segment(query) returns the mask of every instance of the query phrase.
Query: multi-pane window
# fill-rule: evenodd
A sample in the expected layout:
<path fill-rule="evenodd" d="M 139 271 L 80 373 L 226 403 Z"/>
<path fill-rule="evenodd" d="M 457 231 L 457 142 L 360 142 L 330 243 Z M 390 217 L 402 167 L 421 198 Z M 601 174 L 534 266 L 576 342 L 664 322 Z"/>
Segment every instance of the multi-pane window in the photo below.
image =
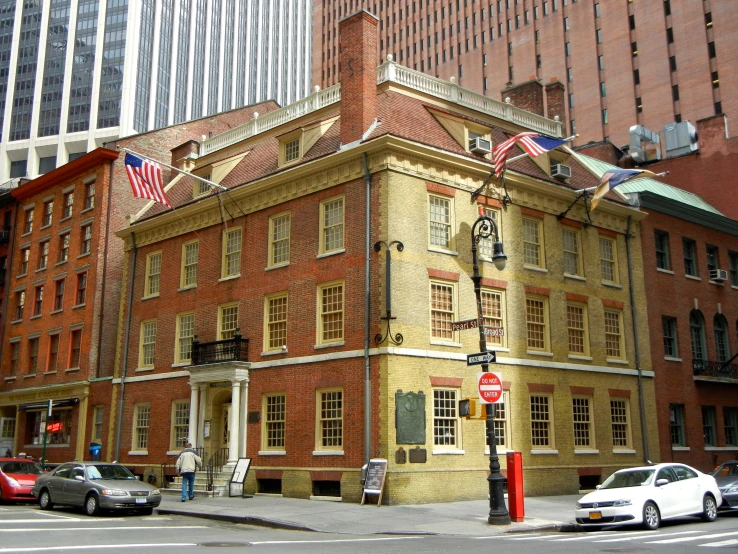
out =
<path fill-rule="evenodd" d="M 454 285 L 449 283 L 435 282 L 431 282 L 430 286 L 431 306 L 430 304 L 431 328 L 431 338 L 452 341 L 454 337 L 454 333 L 452 330 L 452 323 L 455 318 L 455 310 Z"/>
<path fill-rule="evenodd" d="M 721 363 L 727 362 L 731 358 L 728 334 L 728 326 L 726 318 L 721 314 L 716 314 L 713 322 L 715 343 L 715 347 L 717 355 L 717 361 Z"/>
<path fill-rule="evenodd" d="M 17 291 L 15 297 L 16 295 L 16 307 L 15 320 L 21 320 L 23 317 L 25 301 L 25 291 Z"/>
<path fill-rule="evenodd" d="M 184 244 L 182 248 L 182 265 L 181 280 L 180 284 L 181 288 L 195 286 L 197 283 L 197 271 L 199 256 L 199 241 L 195 241 Z"/>
<path fill-rule="evenodd" d="M 531 350 L 543 351 L 547 350 L 548 342 L 547 315 L 547 304 L 546 299 L 534 297 L 526 297 L 526 318 L 527 340 L 527 348 Z"/>
<path fill-rule="evenodd" d="M 738 253 L 730 251 L 728 253 L 729 262 L 730 282 L 733 287 L 738 287 Z"/>
<path fill-rule="evenodd" d="M 288 141 L 284 145 L 284 156 L 285 162 L 290 162 L 298 159 L 300 155 L 300 138 Z"/>
<path fill-rule="evenodd" d="M 94 208 L 95 188 L 95 181 L 85 184 L 85 199 L 84 203 L 85 209 L 89 209 Z"/>
<path fill-rule="evenodd" d="M 576 355 L 587 355 L 589 351 L 587 325 L 587 313 L 586 306 L 582 304 L 571 303 L 567 305 L 567 323 L 568 333 L 569 353 Z"/>
<path fill-rule="evenodd" d="M 430 241 L 429 245 L 449 250 L 451 249 L 452 226 L 451 203 L 450 199 L 433 195 L 429 195 L 429 203 Z"/>
<path fill-rule="evenodd" d="M 73 211 L 74 199 L 74 192 L 72 191 L 64 194 L 63 199 L 63 208 L 62 219 L 64 219 L 72 216 Z"/>
<path fill-rule="evenodd" d="M 725 439 L 726 446 L 738 446 L 738 408 L 734 407 L 723 407 L 723 408 Z"/>
<path fill-rule="evenodd" d="M 70 339 L 70 345 L 69 368 L 79 368 L 81 359 L 81 351 L 82 329 L 76 329 L 71 332 Z"/>
<path fill-rule="evenodd" d="M 707 406 L 703 405 L 701 408 L 702 413 L 704 442 L 705 446 L 716 446 L 716 429 L 715 406 Z"/>
<path fill-rule="evenodd" d="M 146 262 L 145 292 L 145 296 L 149 296 L 158 295 L 160 291 L 160 283 L 162 260 L 162 253 L 160 252 L 148 254 Z"/>
<path fill-rule="evenodd" d="M 34 413 L 31 425 L 31 444 L 42 446 L 45 434 L 47 444 L 64 445 L 69 445 L 70 441 L 72 424 L 72 409 L 61 409 L 59 410 L 54 410 L 51 416 L 47 418 L 44 411 L 39 411 Z M 54 431 L 47 431 L 50 427 Z"/>
<path fill-rule="evenodd" d="M 600 237 L 599 240 L 599 251 L 601 274 L 601 280 L 614 283 L 618 281 L 618 277 L 616 263 L 616 241 L 610 238 Z"/>
<path fill-rule="evenodd" d="M 44 288 L 44 284 L 39 286 L 35 287 L 35 294 L 34 303 L 33 316 L 40 316 L 42 312 L 43 302 Z"/>
<path fill-rule="evenodd" d="M 683 251 L 685 270 L 685 275 L 695 276 L 699 275 L 698 274 L 696 252 L 696 245 L 695 241 L 691 239 L 683 238 Z"/>
<path fill-rule="evenodd" d="M 31 209 L 26 209 L 24 215 L 24 219 L 23 234 L 31 233 L 33 230 L 34 208 L 29 208 Z"/>
<path fill-rule="evenodd" d="M 553 448 L 552 424 L 551 397 L 547 395 L 531 395 L 530 399 L 531 413 L 531 443 L 533 448 Z"/>
<path fill-rule="evenodd" d="M 678 347 L 677 338 L 676 319 L 672 317 L 662 316 L 662 323 L 664 347 L 664 355 L 667 357 L 678 358 Z"/>
<path fill-rule="evenodd" d="M 291 218 L 290 214 L 284 214 L 270 218 L 269 242 L 270 240 L 270 254 L 269 265 L 274 266 L 288 263 L 290 255 L 290 238 Z"/>
<path fill-rule="evenodd" d="M 493 247 L 495 236 L 493 232 L 489 238 L 483 239 L 480 240 L 478 247 L 480 257 L 491 261 L 494 254 Z M 502 241 L 500 219 L 499 211 L 495 209 L 485 208 L 484 211 L 484 215 L 488 217 L 494 221 L 497 227 L 498 235 L 498 240 Z"/>
<path fill-rule="evenodd" d="M 28 373 L 32 375 L 36 373 L 37 369 L 38 359 L 39 346 L 40 338 L 32 338 L 28 340 L 28 354 L 29 358 Z"/>
<path fill-rule="evenodd" d="M 70 237 L 70 233 L 66 233 L 59 236 L 59 257 L 58 262 L 61 263 L 66 262 L 69 258 Z"/>
<path fill-rule="evenodd" d="M 333 283 L 331 284 L 321 285 L 318 292 L 319 310 L 319 315 L 318 344 L 322 344 L 331 343 L 343 340 L 344 304 L 344 287 L 343 283 Z"/>
<path fill-rule="evenodd" d="M 524 264 L 536 267 L 544 267 L 542 255 L 543 250 L 542 245 L 542 220 L 534 219 L 522 218 L 522 232 L 524 251 Z"/>
<path fill-rule="evenodd" d="M 175 359 L 177 363 L 183 363 L 192 359 L 192 341 L 194 337 L 194 313 L 178 314 L 177 325 L 177 331 L 176 352 Z"/>
<path fill-rule="evenodd" d="M 266 324 L 265 351 L 270 351 L 279 350 L 286 345 L 288 302 L 288 297 L 286 292 L 266 298 L 265 308 Z"/>
<path fill-rule="evenodd" d="M 562 228 L 562 241 L 564 268 L 564 273 L 572 275 L 582 275 L 581 267 L 580 244 L 580 233 L 574 229 Z"/>
<path fill-rule="evenodd" d="M 49 352 L 47 360 L 47 365 L 46 372 L 53 372 L 57 370 L 58 357 L 59 351 L 60 336 L 59 332 L 49 336 Z"/>
<path fill-rule="evenodd" d="M 86 289 L 87 281 L 87 272 L 77 274 L 77 278 L 76 301 L 76 305 L 80 305 L 85 304 Z"/>
<path fill-rule="evenodd" d="M 694 360 L 707 360 L 707 352 L 705 336 L 705 330 L 704 319 L 699 311 L 693 310 L 690 314 L 690 329 L 692 352 L 692 356 Z"/>
<path fill-rule="evenodd" d="M 498 448 L 503 449 L 511 449 L 511 441 L 509 416 L 509 392 L 504 391 L 502 401 L 495 404 L 490 404 L 486 407 L 493 407 L 494 413 L 495 440 Z"/>
<path fill-rule="evenodd" d="M 604 312 L 605 322 L 605 337 L 606 357 L 620 359 L 624 358 L 622 323 L 621 311 L 611 311 L 607 310 Z"/>
<path fill-rule="evenodd" d="M 49 241 L 45 241 L 41 243 L 40 242 L 39 247 L 38 270 L 46 269 L 48 264 L 48 258 L 49 254 L 50 242 Z"/>
<path fill-rule="evenodd" d="M 104 411 L 104 406 L 95 406 L 93 416 L 92 439 L 99 443 L 101 443 L 103 435 Z"/>
<path fill-rule="evenodd" d="M 81 234 L 80 255 L 89 254 L 91 250 L 92 232 L 92 224 L 84 225 L 81 229 Z"/>
<path fill-rule="evenodd" d="M 154 367 L 155 357 L 155 352 L 157 329 L 157 321 L 155 320 L 141 322 L 141 337 L 140 356 L 139 367 L 144 368 L 149 368 Z"/>
<path fill-rule="evenodd" d="M 461 447 L 459 439 L 459 424 L 457 410 L 457 390 L 453 389 L 433 389 L 433 428 L 434 446 L 457 448 Z"/>
<path fill-rule="evenodd" d="M 264 450 L 277 450 L 281 451 L 285 450 L 286 409 L 286 397 L 285 393 L 265 394 L 263 408 L 264 418 L 262 446 Z"/>
<path fill-rule="evenodd" d="M 671 446 L 686 446 L 684 413 L 684 404 L 669 404 L 670 416 L 670 428 Z"/>
<path fill-rule="evenodd" d="M 665 270 L 671 270 L 669 250 L 669 233 L 655 229 L 654 233 L 655 239 L 655 250 L 656 254 L 657 268 Z"/>
<path fill-rule="evenodd" d="M 620 447 L 627 448 L 630 444 L 630 425 L 628 399 L 612 398 L 610 400 L 612 433 L 613 447 Z"/>
<path fill-rule="evenodd" d="M 132 449 L 139 451 L 144 451 L 148 449 L 149 430 L 150 422 L 150 404 L 137 404 L 134 408 L 134 417 L 133 434 Z"/>
<path fill-rule="evenodd" d="M 235 336 L 238 325 L 238 304 L 233 304 L 231 305 L 221 306 L 219 309 L 219 340 L 230 340 Z"/>
<path fill-rule="evenodd" d="M 187 443 L 189 435 L 189 426 L 190 404 L 190 400 L 179 400 L 173 402 L 172 411 L 172 427 L 170 435 L 170 450 L 176 450 L 182 449 Z"/>
<path fill-rule="evenodd" d="M 708 272 L 716 270 L 719 268 L 719 263 L 718 248 L 714 246 L 710 245 L 706 245 L 706 250 L 707 266 Z"/>
<path fill-rule="evenodd" d="M 574 429 L 574 447 L 581 447 L 590 448 L 594 446 L 593 427 L 591 413 L 591 399 L 588 397 L 572 397 L 572 409 Z"/>
<path fill-rule="evenodd" d="M 318 425 L 317 450 L 343 450 L 343 390 L 326 390 L 324 391 L 318 391 L 317 397 L 318 411 Z"/>
<path fill-rule="evenodd" d="M 53 210 L 54 204 L 53 200 L 44 202 L 43 207 L 43 214 L 42 227 L 50 226 L 52 222 L 53 218 Z"/>
<path fill-rule="evenodd" d="M 11 376 L 17 375 L 18 370 L 19 366 L 20 346 L 20 341 L 15 341 L 10 343 L 11 355 L 11 366 L 10 368 L 11 372 Z"/>
<path fill-rule="evenodd" d="M 344 197 L 324 201 L 321 205 L 321 241 L 320 250 L 322 254 L 344 249 Z"/>
<path fill-rule="evenodd" d="M 28 272 L 29 263 L 30 259 L 30 248 L 27 247 L 20 250 L 20 275 L 26 275 Z"/>
<path fill-rule="evenodd" d="M 504 294 L 502 291 L 482 290 L 481 295 L 483 326 L 490 328 L 497 328 L 501 329 L 502 334 L 492 335 L 488 335 L 486 338 L 487 345 L 496 345 L 500 346 L 504 345 L 504 318 L 503 314 Z"/>
<path fill-rule="evenodd" d="M 224 232 L 223 239 L 223 254 L 222 277 L 227 277 L 240 275 L 241 255 L 242 232 L 241 228 L 236 228 Z"/>
<path fill-rule="evenodd" d="M 211 191 L 212 186 L 202 180 L 198 179 L 197 181 L 196 188 L 197 191 L 196 196 L 201 196 L 207 194 Z M 204 175 L 201 177 L 207 181 L 211 181 L 211 173 L 208 173 Z"/>

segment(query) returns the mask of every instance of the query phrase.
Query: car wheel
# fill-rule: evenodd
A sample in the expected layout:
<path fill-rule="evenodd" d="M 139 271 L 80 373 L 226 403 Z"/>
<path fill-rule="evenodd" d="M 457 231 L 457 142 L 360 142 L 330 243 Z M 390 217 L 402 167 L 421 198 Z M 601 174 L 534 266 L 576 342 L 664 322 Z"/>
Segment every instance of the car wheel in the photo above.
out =
<path fill-rule="evenodd" d="M 701 515 L 702 521 L 711 522 L 717 520 L 717 506 L 716 501 L 712 495 L 706 494 L 703 499 L 703 511 Z"/>
<path fill-rule="evenodd" d="M 643 525 L 646 529 L 651 530 L 656 530 L 660 525 L 660 521 L 661 519 L 659 511 L 656 505 L 653 502 L 649 501 L 644 505 L 643 512 Z"/>
<path fill-rule="evenodd" d="M 45 488 L 41 493 L 39 497 L 39 505 L 42 510 L 52 510 L 54 505 L 51 499 L 50 494 Z"/>
<path fill-rule="evenodd" d="M 148 516 L 153 515 L 153 508 L 145 508 L 140 511 L 141 514 L 144 515 Z"/>
<path fill-rule="evenodd" d="M 97 496 L 95 494 L 91 494 L 86 498 L 84 507 L 85 509 L 85 513 L 89 516 L 94 516 L 98 515 L 99 511 L 99 504 Z"/>

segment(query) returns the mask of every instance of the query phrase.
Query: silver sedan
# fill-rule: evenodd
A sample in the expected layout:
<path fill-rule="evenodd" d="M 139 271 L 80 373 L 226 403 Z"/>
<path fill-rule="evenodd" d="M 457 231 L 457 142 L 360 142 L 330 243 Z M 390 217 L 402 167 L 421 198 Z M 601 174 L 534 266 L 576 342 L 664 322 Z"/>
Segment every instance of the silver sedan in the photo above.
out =
<path fill-rule="evenodd" d="M 39 499 L 39 504 L 42 510 L 51 510 L 55 504 L 83 507 L 87 515 L 94 516 L 102 510 L 128 510 L 135 509 L 149 516 L 162 500 L 160 490 L 137 479 L 125 466 L 113 463 L 93 462 L 70 462 L 57 467 L 53 472 L 39 476 L 31 492 Z"/>

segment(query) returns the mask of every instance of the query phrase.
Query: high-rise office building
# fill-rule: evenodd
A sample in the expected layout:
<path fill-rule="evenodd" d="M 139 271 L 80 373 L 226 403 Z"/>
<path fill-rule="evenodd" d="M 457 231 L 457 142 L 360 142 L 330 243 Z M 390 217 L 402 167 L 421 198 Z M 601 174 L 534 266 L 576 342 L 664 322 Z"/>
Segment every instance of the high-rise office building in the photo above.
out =
<path fill-rule="evenodd" d="M 33 177 L 47 172 L 112 139 L 191 120 L 273 98 L 283 106 L 305 96 L 311 88 L 311 0 L 0 0 L 0 183 L 15 177 Z"/>
<path fill-rule="evenodd" d="M 658 133 L 666 123 L 684 120 L 695 121 L 721 112 L 731 116 L 738 112 L 738 36 L 734 26 L 738 16 L 738 2 L 721 0 L 315 0 L 313 18 L 313 81 L 325 87 L 340 81 L 338 22 L 358 9 L 366 9 L 379 18 L 379 53 L 382 60 L 391 53 L 397 63 L 445 79 L 455 78 L 462 87 L 499 99 L 503 90 L 537 78 L 544 86 L 557 79 L 566 87 L 566 128 L 581 135 L 575 145 L 608 138 L 616 145 L 628 144 L 628 128 L 638 123 Z"/>

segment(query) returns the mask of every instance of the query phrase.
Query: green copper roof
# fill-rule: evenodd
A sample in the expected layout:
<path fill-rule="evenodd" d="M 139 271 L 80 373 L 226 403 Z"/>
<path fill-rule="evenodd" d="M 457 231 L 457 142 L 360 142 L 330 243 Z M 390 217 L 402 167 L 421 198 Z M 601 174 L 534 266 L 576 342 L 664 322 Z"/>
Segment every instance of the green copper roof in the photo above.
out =
<path fill-rule="evenodd" d="M 618 186 L 616 190 L 624 194 L 640 193 L 647 192 L 687 205 L 719 215 L 724 215 L 696 194 L 686 191 L 651 178 L 643 178 L 628 181 Z M 579 153 L 573 154 L 587 167 L 599 177 L 609 169 L 617 168 L 618 167 L 602 161 Z"/>

